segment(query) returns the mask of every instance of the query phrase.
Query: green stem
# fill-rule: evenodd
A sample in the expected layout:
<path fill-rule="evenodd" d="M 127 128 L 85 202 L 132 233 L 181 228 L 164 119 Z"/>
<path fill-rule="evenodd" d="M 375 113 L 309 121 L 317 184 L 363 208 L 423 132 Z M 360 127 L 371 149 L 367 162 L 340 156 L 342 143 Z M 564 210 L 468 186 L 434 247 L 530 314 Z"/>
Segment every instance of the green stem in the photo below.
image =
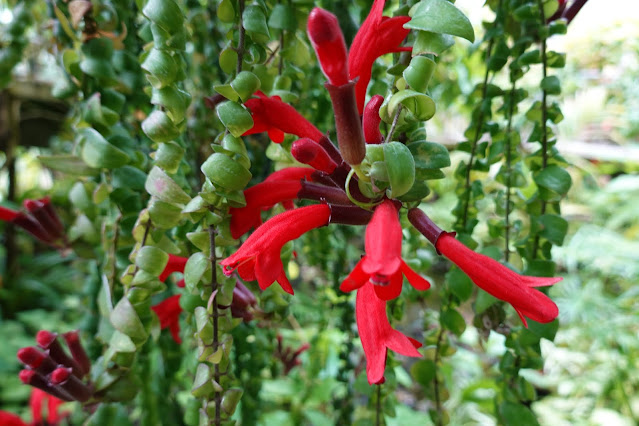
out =
<path fill-rule="evenodd" d="M 438 376 L 438 364 L 440 360 L 441 355 L 440 351 L 443 338 L 444 334 L 444 327 L 440 325 L 440 330 L 438 334 L 437 339 L 435 350 L 434 361 L 435 369 L 435 373 L 433 381 L 436 407 L 437 417 L 436 422 L 438 426 L 443 426 L 443 412 L 441 399 L 440 392 L 440 384 Z"/>
<path fill-rule="evenodd" d="M 243 15 L 245 4 L 245 0 L 238 0 L 239 10 L 239 37 L 237 51 L 238 58 L 236 68 L 236 75 L 242 71 L 244 51 L 245 39 L 245 29 L 243 25 Z"/>
<path fill-rule="evenodd" d="M 507 168 L 506 185 L 507 187 L 505 213 L 505 237 L 504 258 L 507 263 L 509 260 L 510 252 L 509 248 L 510 240 L 510 221 L 509 219 L 511 203 L 512 173 L 512 140 L 511 136 L 513 115 L 514 115 L 514 108 L 516 84 L 515 80 L 512 80 L 512 84 L 511 89 L 508 113 L 508 119 L 506 135 L 506 162 Z"/>
<path fill-rule="evenodd" d="M 376 412 L 376 426 L 380 426 L 381 424 L 381 384 L 377 384 L 377 391 Z"/>

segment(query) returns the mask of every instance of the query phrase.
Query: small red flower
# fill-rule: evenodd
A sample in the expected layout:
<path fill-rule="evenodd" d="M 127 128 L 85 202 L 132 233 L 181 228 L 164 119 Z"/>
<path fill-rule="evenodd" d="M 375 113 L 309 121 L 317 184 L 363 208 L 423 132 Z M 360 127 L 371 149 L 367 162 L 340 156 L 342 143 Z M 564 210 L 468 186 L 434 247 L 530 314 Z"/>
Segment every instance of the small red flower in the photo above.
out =
<path fill-rule="evenodd" d="M 0 220 L 12 223 L 20 227 L 42 242 L 57 248 L 61 248 L 60 240 L 64 237 L 64 229 L 48 198 L 38 200 L 26 200 L 25 205 L 29 211 L 28 213 L 17 211 L 0 206 Z"/>
<path fill-rule="evenodd" d="M 349 51 L 348 63 L 349 77 L 352 81 L 359 76 L 356 87 L 357 108 L 361 114 L 364 108 L 365 99 L 367 88 L 371 78 L 373 64 L 378 57 L 388 53 L 404 51 L 411 51 L 410 47 L 399 46 L 411 31 L 402 27 L 412 18 L 405 16 L 401 16 L 390 18 L 382 16 L 385 3 L 385 0 L 375 0 L 368 16 L 361 26 L 354 39 Z"/>
<path fill-rule="evenodd" d="M 180 344 L 182 341 L 179 334 L 180 333 L 179 316 L 182 311 L 179 303 L 180 295 L 173 295 L 158 304 L 151 307 L 151 309 L 159 316 L 161 329 L 169 328 L 172 336 L 176 343 Z"/>
<path fill-rule="evenodd" d="M 301 188 L 301 179 L 310 179 L 315 170 L 308 168 L 296 167 L 298 168 L 288 168 L 272 174 L 264 181 L 258 184 L 244 190 L 244 195 L 246 202 L 246 206 L 239 208 L 230 208 L 229 212 L 231 216 L 230 228 L 232 237 L 237 239 L 248 231 L 253 228 L 257 228 L 262 224 L 261 211 L 269 209 L 276 204 L 282 202 L 286 209 L 292 209 L 293 205 L 292 200 L 296 199 L 297 195 Z"/>
<path fill-rule="evenodd" d="M 386 302 L 378 298 L 373 284 L 366 283 L 357 290 L 356 305 L 356 319 L 359 333 L 366 359 L 366 370 L 369 384 L 379 384 L 384 382 L 384 373 L 388 348 L 402 355 L 414 357 L 422 357 L 417 348 L 423 346 L 414 339 L 408 337 L 391 327 L 386 312 Z"/>
<path fill-rule="evenodd" d="M 178 272 L 183 273 L 186 264 L 189 258 L 169 254 L 169 259 L 167 264 L 158 279 L 163 282 L 173 273 Z"/>
<path fill-rule="evenodd" d="M 269 97 L 259 91 L 255 93 L 259 97 L 250 99 L 245 102 L 245 106 L 250 110 L 254 124 L 244 135 L 249 135 L 257 133 L 268 132 L 270 139 L 276 143 L 281 143 L 284 139 L 284 133 L 288 133 L 296 135 L 299 137 L 307 137 L 317 142 L 322 138 L 322 133 L 291 106 L 281 101 L 281 97 L 275 96 Z"/>
<path fill-rule="evenodd" d="M 12 413 L 0 410 L 0 425 L 5 426 L 32 426 L 45 425 L 53 426 L 57 425 L 69 416 L 70 412 L 59 412 L 59 407 L 66 402 L 56 398 L 37 388 L 32 388 L 29 404 L 31 409 L 32 419 L 31 423 L 24 422 L 20 417 Z M 46 405 L 46 424 L 44 421 L 44 409 Z"/>
<path fill-rule="evenodd" d="M 348 83 L 347 62 L 347 53 L 344 38 L 337 19 L 335 15 L 316 6 L 311 12 L 308 18 L 307 29 L 309 38 L 316 53 L 322 69 L 331 84 L 336 86 L 340 86 Z"/>
<path fill-rule="evenodd" d="M 365 245 L 366 253 L 348 276 L 342 283 L 340 287 L 342 291 L 349 292 L 362 286 L 367 282 L 371 282 L 378 297 L 383 300 L 390 300 L 398 297 L 402 290 L 403 274 L 407 277 L 411 285 L 418 290 L 426 290 L 430 288 L 430 283 L 414 271 L 404 262 L 401 256 L 402 230 L 399 222 L 397 210 L 392 201 L 386 200 L 375 209 L 373 216 L 366 229 Z"/>
<path fill-rule="evenodd" d="M 310 230 L 328 224 L 331 213 L 330 209 L 327 205 L 321 204 L 295 209 L 276 215 L 258 228 L 234 254 L 223 260 L 221 264 L 224 268 L 224 274 L 229 275 L 237 269 L 240 276 L 245 280 L 257 280 L 261 289 L 266 289 L 276 280 L 286 292 L 293 294 L 293 290 L 285 274 L 280 256 L 281 248 L 289 241 L 295 239 Z"/>
<path fill-rule="evenodd" d="M 449 259 L 468 275 L 475 284 L 495 297 L 511 304 L 519 315 L 523 323 L 527 327 L 526 317 L 541 323 L 552 322 L 558 315 L 558 309 L 555 303 L 547 296 L 533 287 L 549 286 L 561 281 L 562 277 L 537 277 L 521 275 L 513 271 L 491 258 L 473 251 L 457 240 L 452 233 L 443 233 L 437 240 L 436 249 Z"/>

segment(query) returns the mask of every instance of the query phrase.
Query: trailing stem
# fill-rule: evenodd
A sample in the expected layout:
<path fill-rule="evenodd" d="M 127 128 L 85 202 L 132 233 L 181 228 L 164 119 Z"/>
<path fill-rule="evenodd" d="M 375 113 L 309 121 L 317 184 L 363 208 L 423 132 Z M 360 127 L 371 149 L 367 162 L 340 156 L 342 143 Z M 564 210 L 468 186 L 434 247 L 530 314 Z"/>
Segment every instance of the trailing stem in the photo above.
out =
<path fill-rule="evenodd" d="M 401 103 L 398 107 L 396 112 L 390 129 L 386 137 L 385 143 L 387 143 L 391 141 L 392 140 L 392 136 L 394 132 L 398 122 L 402 109 L 402 105 Z"/>
<path fill-rule="evenodd" d="M 547 94 L 546 90 L 542 88 L 541 115 L 541 134 L 542 156 L 542 170 L 547 167 L 548 159 L 548 146 L 547 123 Z M 546 39 L 542 36 L 541 43 L 542 75 L 542 82 L 547 76 L 547 68 Z M 532 255 L 532 259 L 537 258 L 537 254 L 539 247 L 540 237 L 538 233 L 534 240 Z M 546 20 L 542 0 L 538 0 L 538 6 L 540 10 L 540 15 L 541 25 L 545 25 Z M 545 214 L 547 207 L 547 202 L 542 199 L 540 213 L 541 215 Z"/>
<path fill-rule="evenodd" d="M 208 229 L 210 244 L 210 260 L 212 271 L 211 287 L 212 295 L 212 313 L 211 313 L 213 328 L 213 343 L 212 343 L 214 350 L 217 350 L 219 346 L 219 327 L 218 308 L 216 300 L 217 292 L 219 288 L 219 283 L 217 279 L 217 266 L 215 237 L 217 233 L 213 225 L 209 225 Z M 221 403 L 222 397 L 221 392 L 217 391 L 215 393 L 215 419 L 214 424 L 217 426 L 221 425 Z M 218 385 L 220 382 L 221 375 L 219 363 L 214 363 L 214 380 Z"/>
<path fill-rule="evenodd" d="M 381 425 L 380 420 L 381 422 L 381 384 L 377 384 L 377 391 L 376 412 L 376 426 L 380 426 Z"/>
<path fill-rule="evenodd" d="M 476 154 L 478 142 L 481 136 L 485 117 L 483 105 L 487 97 L 487 86 L 490 74 L 490 70 L 487 66 L 485 73 L 483 82 L 482 93 L 480 104 L 480 108 L 477 120 L 475 131 L 471 145 L 470 158 L 466 169 L 465 184 L 462 220 L 462 226 L 465 230 L 468 220 L 468 213 L 470 202 L 471 173 L 473 164 Z M 485 63 L 488 64 L 492 55 L 492 51 L 494 46 L 494 37 L 489 40 L 486 52 L 486 56 Z M 497 11 L 497 16 L 492 26 L 496 28 L 501 9 L 502 1 L 500 0 Z"/>
<path fill-rule="evenodd" d="M 435 402 L 437 414 L 437 420 L 436 422 L 438 426 L 443 426 L 443 412 L 441 399 L 440 392 L 440 384 L 438 376 L 438 364 L 440 360 L 441 354 L 440 355 L 441 345 L 444 334 L 444 327 L 440 325 L 440 330 L 438 334 L 437 339 L 435 350 L 434 360 L 435 368 L 435 374 L 433 380 L 435 398 Z"/>
<path fill-rule="evenodd" d="M 512 123 L 514 112 L 514 108 L 516 83 L 513 79 L 511 88 L 508 113 L 508 118 L 506 136 L 506 165 L 507 169 L 506 182 L 506 192 L 505 221 L 505 237 L 504 258 L 507 263 L 509 260 L 510 252 L 509 248 L 510 240 L 510 226 L 511 228 L 509 217 L 510 213 L 511 201 L 512 175 L 512 139 L 511 137 Z"/>
<path fill-rule="evenodd" d="M 236 50 L 238 56 L 236 68 L 236 75 L 240 73 L 242 69 L 244 51 L 245 39 L 245 29 L 243 23 L 243 15 L 245 4 L 245 0 L 238 0 L 239 10 L 239 34 L 238 45 Z"/>

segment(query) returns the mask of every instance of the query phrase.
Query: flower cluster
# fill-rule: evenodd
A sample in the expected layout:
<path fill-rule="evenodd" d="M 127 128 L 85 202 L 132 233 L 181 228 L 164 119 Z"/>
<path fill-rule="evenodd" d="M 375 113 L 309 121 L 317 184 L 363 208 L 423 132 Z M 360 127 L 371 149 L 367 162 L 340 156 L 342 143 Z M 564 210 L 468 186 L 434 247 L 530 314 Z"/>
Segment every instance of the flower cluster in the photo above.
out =
<path fill-rule="evenodd" d="M 68 245 L 64 231 L 64 226 L 51 203 L 50 198 L 46 197 L 41 199 L 36 200 L 26 199 L 23 204 L 26 212 L 18 211 L 0 206 L 0 220 L 11 223 L 20 227 L 32 235 L 37 239 L 44 243 L 57 248 L 62 248 Z"/>
<path fill-rule="evenodd" d="M 64 333 L 63 337 L 72 356 L 69 356 L 58 339 L 58 334 L 41 329 L 36 336 L 37 347 L 31 346 L 20 349 L 17 354 L 18 359 L 26 366 L 19 375 L 21 381 L 63 401 L 78 401 L 84 403 L 90 400 L 93 395 L 93 390 L 90 383 L 85 383 L 84 379 L 90 371 L 91 363 L 80 341 L 79 333 L 75 331 Z"/>
<path fill-rule="evenodd" d="M 402 228 L 399 217 L 403 205 L 400 201 L 390 198 L 384 190 L 363 193 L 359 184 L 366 176 L 361 173 L 360 164 L 367 155 L 367 146 L 383 143 L 379 113 L 384 97 L 374 96 L 365 106 L 365 97 L 374 61 L 383 54 L 411 50 L 401 45 L 410 31 L 402 27 L 411 19 L 405 16 L 390 18 L 383 17 L 385 0 L 375 0 L 370 12 L 356 36 L 348 53 L 336 16 L 325 10 L 315 7 L 308 18 L 308 34 L 327 80 L 326 86 L 332 101 L 339 149 L 324 135 L 291 107 L 276 97 L 269 97 L 260 92 L 246 103 L 255 124 L 245 135 L 267 131 L 272 141 L 281 143 L 287 132 L 298 137 L 292 144 L 291 153 L 296 160 L 310 168 L 291 167 L 274 173 L 264 181 L 244 190 L 246 206 L 231 209 L 231 232 L 235 239 L 255 228 L 237 251 L 220 262 L 226 275 L 237 273 L 243 280 L 256 280 L 263 291 L 276 281 L 286 293 L 294 294 L 293 287 L 288 279 L 280 256 L 284 245 L 313 229 L 333 224 L 366 225 L 365 254 L 341 284 L 341 290 L 348 292 L 356 290 L 356 321 L 367 363 L 366 369 L 369 384 L 383 383 L 388 348 L 405 356 L 420 357 L 421 343 L 393 328 L 386 313 L 386 303 L 400 296 L 404 278 L 418 291 L 428 290 L 431 285 L 402 259 Z M 551 322 L 558 314 L 556 305 L 535 287 L 552 285 L 561 279 L 522 276 L 493 260 L 472 251 L 454 238 L 454 234 L 441 231 L 421 210 L 414 208 L 408 211 L 409 220 L 435 247 L 468 274 L 476 285 L 498 298 L 512 304 L 526 326 L 527 318 L 540 322 Z M 261 213 L 281 202 L 286 210 L 263 223 Z M 320 203 L 294 208 L 294 201 L 303 199 Z"/>

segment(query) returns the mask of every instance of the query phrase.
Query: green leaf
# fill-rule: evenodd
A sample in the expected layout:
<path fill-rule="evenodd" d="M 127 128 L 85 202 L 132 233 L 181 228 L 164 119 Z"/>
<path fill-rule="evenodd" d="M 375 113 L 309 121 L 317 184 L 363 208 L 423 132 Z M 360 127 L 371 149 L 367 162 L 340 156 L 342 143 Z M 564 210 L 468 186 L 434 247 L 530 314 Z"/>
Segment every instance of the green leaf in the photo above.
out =
<path fill-rule="evenodd" d="M 148 0 L 141 12 L 150 20 L 161 27 L 169 33 L 173 33 L 183 29 L 185 18 L 178 4 L 172 0 Z"/>
<path fill-rule="evenodd" d="M 139 343 L 147 339 L 147 334 L 141 321 L 131 303 L 127 297 L 123 297 L 114 308 L 110 316 L 110 320 L 115 329 L 130 337 L 133 341 Z"/>
<path fill-rule="evenodd" d="M 110 143 L 99 133 L 95 129 L 87 128 L 80 131 L 80 138 L 83 143 L 82 154 L 82 158 L 89 167 L 113 169 L 127 164 L 130 160 L 127 154 Z"/>
<path fill-rule="evenodd" d="M 418 361 L 411 367 L 410 372 L 412 377 L 421 385 L 425 388 L 429 388 L 432 386 L 432 382 L 435 377 L 436 372 L 436 368 L 435 364 L 433 360 L 427 359 L 423 359 Z"/>
<path fill-rule="evenodd" d="M 534 414 L 530 409 L 523 405 L 508 401 L 505 401 L 499 405 L 499 415 L 505 426 L 540 426 Z"/>
<path fill-rule="evenodd" d="M 143 121 L 141 125 L 144 132 L 149 138 L 155 142 L 161 143 L 162 142 L 168 142 L 177 138 L 181 132 L 175 125 L 165 112 L 159 110 L 155 110 Z"/>
<path fill-rule="evenodd" d="M 191 199 L 177 183 L 161 169 L 155 165 L 149 173 L 145 185 L 145 189 L 150 195 L 154 196 L 163 201 L 170 203 L 187 204 Z"/>
<path fill-rule="evenodd" d="M 572 183 L 570 174 L 565 170 L 556 165 L 551 165 L 546 168 L 534 176 L 534 180 L 538 186 L 551 190 L 558 194 L 563 195 L 567 193 Z"/>
<path fill-rule="evenodd" d="M 190 290 L 196 289 L 198 288 L 198 284 L 207 271 L 209 271 L 211 266 L 211 260 L 203 253 L 199 252 L 190 256 L 186 264 L 184 271 L 184 277 L 186 288 Z"/>
<path fill-rule="evenodd" d="M 400 201 L 407 202 L 419 201 L 426 197 L 430 193 L 430 189 L 426 183 L 422 181 L 417 181 L 417 179 L 409 191 L 398 198 Z"/>
<path fill-rule="evenodd" d="M 238 137 L 248 130 L 252 128 L 254 123 L 251 114 L 242 106 L 234 102 L 228 101 L 217 106 L 216 109 L 217 114 L 220 120 L 233 136 Z"/>
<path fill-rule="evenodd" d="M 219 61 L 220 67 L 225 73 L 229 74 L 234 72 L 235 70 L 238 59 L 238 55 L 236 51 L 230 46 L 220 52 Z"/>
<path fill-rule="evenodd" d="M 153 198 L 148 208 L 149 214 L 153 224 L 155 226 L 166 229 L 172 228 L 178 225 L 182 218 L 182 209 L 174 204 Z"/>
<path fill-rule="evenodd" d="M 268 23 L 269 27 L 284 30 L 291 31 L 295 31 L 297 27 L 297 20 L 295 15 L 295 11 L 291 5 L 287 3 L 288 4 L 278 3 L 273 9 L 269 18 Z"/>
<path fill-rule="evenodd" d="M 390 189 L 388 194 L 389 198 L 395 198 L 408 192 L 411 188 L 415 180 L 415 164 L 410 150 L 403 144 L 399 142 L 390 142 L 383 145 L 384 159 L 390 184 Z"/>
<path fill-rule="evenodd" d="M 172 56 L 166 51 L 154 48 L 152 48 L 141 65 L 142 69 L 148 72 L 147 79 L 154 88 L 159 89 L 163 88 L 175 82 L 178 76 L 179 68 L 178 64 Z"/>
<path fill-rule="evenodd" d="M 463 333 L 466 327 L 466 323 L 464 319 L 459 312 L 453 309 L 449 309 L 442 312 L 440 319 L 441 324 L 456 335 L 459 336 Z"/>
<path fill-rule="evenodd" d="M 436 107 L 434 101 L 428 96 L 413 90 L 401 90 L 393 95 L 388 102 L 388 107 L 385 115 L 390 119 L 395 115 L 396 111 L 400 104 L 404 105 L 415 117 L 418 121 L 426 121 L 433 117 L 436 111 Z"/>
<path fill-rule="evenodd" d="M 428 54 L 440 55 L 444 51 L 454 45 L 454 40 L 453 36 L 429 31 L 419 31 L 414 44 L 412 53 L 413 55 Z"/>
<path fill-rule="evenodd" d="M 472 42 L 475 40 L 474 31 L 470 22 L 466 16 L 450 2 L 446 0 L 422 0 L 410 9 L 409 14 L 413 19 L 403 26 L 407 28 L 444 34 L 448 34 L 461 37 Z"/>
<path fill-rule="evenodd" d="M 420 141 L 407 145 L 414 158 L 416 169 L 438 169 L 450 166 L 450 158 L 448 150 L 443 145 L 432 142 Z"/>
<path fill-rule="evenodd" d="M 39 156 L 38 158 L 42 164 L 51 169 L 59 171 L 64 173 L 82 176 L 94 176 L 100 173 L 100 170 L 95 168 L 90 167 L 79 157 L 72 155 L 53 155 L 51 156 Z"/>
<path fill-rule="evenodd" d="M 431 59 L 424 56 L 414 56 L 408 67 L 403 71 L 403 77 L 411 88 L 419 92 L 426 92 L 427 88 L 436 66 L 436 63 Z"/>
<path fill-rule="evenodd" d="M 561 86 L 559 78 L 555 76 L 550 76 L 543 78 L 540 85 L 541 89 L 546 91 L 546 93 L 553 95 L 559 95 L 561 92 Z"/>
<path fill-rule="evenodd" d="M 221 22 L 230 23 L 235 21 L 235 10 L 232 1 L 228 0 L 222 0 L 219 4 L 217 8 L 217 15 Z"/>
<path fill-rule="evenodd" d="M 214 153 L 202 164 L 201 171 L 216 185 L 220 185 L 224 190 L 235 191 L 244 189 L 253 175 L 244 166 L 227 155 L 220 153 Z"/>
<path fill-rule="evenodd" d="M 451 291 L 460 301 L 460 302 L 464 302 L 469 299 L 472 294 L 473 288 L 473 284 L 469 277 L 462 271 L 458 268 L 453 268 L 447 273 L 446 278 L 446 282 L 448 287 Z"/>
<path fill-rule="evenodd" d="M 267 39 L 270 35 L 266 21 L 266 17 L 261 7 L 254 5 L 252 5 L 245 8 L 243 15 L 243 23 L 245 28 L 247 32 L 259 35 L 265 36 Z"/>
<path fill-rule="evenodd" d="M 138 252 L 135 259 L 136 266 L 154 276 L 160 276 L 168 262 L 169 258 L 168 254 L 156 247 L 150 246 L 143 246 Z"/>
<path fill-rule="evenodd" d="M 541 228 L 539 235 L 549 241 L 554 245 L 561 246 L 568 230 L 568 222 L 560 216 L 551 214 L 545 214 L 537 218 Z"/>

